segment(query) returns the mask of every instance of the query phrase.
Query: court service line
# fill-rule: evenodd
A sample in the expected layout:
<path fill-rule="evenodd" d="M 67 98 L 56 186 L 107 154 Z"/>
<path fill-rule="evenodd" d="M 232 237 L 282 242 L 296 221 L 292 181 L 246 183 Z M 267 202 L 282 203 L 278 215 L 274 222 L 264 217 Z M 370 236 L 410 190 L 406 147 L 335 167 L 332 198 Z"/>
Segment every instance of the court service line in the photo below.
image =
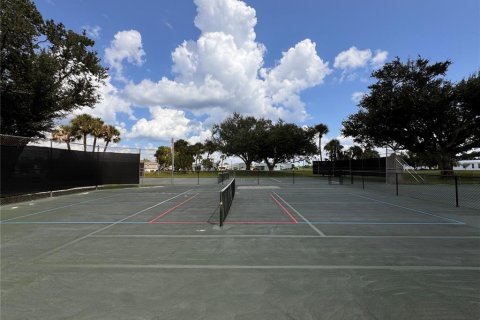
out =
<path fill-rule="evenodd" d="M 283 182 L 279 180 L 274 178 L 270 178 L 270 179 L 279 183 L 281 183 Z"/>
<path fill-rule="evenodd" d="M 410 271 L 480 271 L 480 266 L 437 266 L 433 265 L 427 266 L 403 266 L 381 265 L 218 265 L 214 265 L 160 264 L 74 264 L 47 264 L 45 265 L 54 268 L 90 269 L 195 269 L 218 270 L 246 269 L 249 270 L 255 269 L 266 270 L 387 270 Z"/>
<path fill-rule="evenodd" d="M 2 220 L 1 219 L 0 223 L 2 223 L 27 217 L 40 214 L 57 210 L 70 207 L 81 204 L 91 202 L 98 200 L 110 198 L 120 196 L 120 195 L 116 194 L 118 195 L 113 195 L 105 197 L 98 198 L 84 201 L 72 204 L 54 208 L 49 209 L 38 212 L 28 214 L 8 219 Z"/>
<path fill-rule="evenodd" d="M 43 258 L 59 251 L 69 246 L 77 243 L 91 236 L 110 228 L 124 221 L 144 212 L 149 210 L 176 198 L 189 193 L 191 189 L 186 191 L 175 196 L 160 202 L 154 205 L 136 212 L 126 217 L 106 226 L 96 230 L 78 238 L 68 242 L 60 246 L 46 252 L 40 255 L 32 260 L 35 261 Z"/>
<path fill-rule="evenodd" d="M 197 196 L 198 196 L 198 193 L 197 193 L 179 204 L 176 205 L 168 209 L 157 216 L 149 221 L 149 223 L 154 223 L 166 215 L 172 212 L 181 206 L 190 201 Z"/>
<path fill-rule="evenodd" d="M 376 202 L 400 208 L 411 211 L 417 213 L 434 217 L 449 221 L 454 223 L 463 225 L 466 223 L 457 220 L 433 214 L 419 210 L 414 209 L 399 205 L 380 200 L 356 194 L 350 193 L 351 195 L 370 200 Z"/>
<path fill-rule="evenodd" d="M 316 232 L 321 236 L 325 236 L 325 234 L 320 230 L 316 227 L 293 207 L 280 196 L 275 192 L 272 193 L 275 195 L 281 200 L 293 211 L 300 217 Z"/>

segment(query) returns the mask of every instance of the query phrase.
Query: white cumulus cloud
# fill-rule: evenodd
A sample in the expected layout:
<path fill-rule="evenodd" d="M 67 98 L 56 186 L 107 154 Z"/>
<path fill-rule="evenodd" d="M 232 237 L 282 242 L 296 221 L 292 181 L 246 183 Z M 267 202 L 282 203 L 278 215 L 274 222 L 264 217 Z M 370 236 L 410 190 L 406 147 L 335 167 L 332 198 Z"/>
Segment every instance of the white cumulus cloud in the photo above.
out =
<path fill-rule="evenodd" d="M 123 75 L 123 64 L 124 60 L 135 65 L 143 65 L 145 53 L 143 49 L 141 34 L 135 30 L 128 30 L 126 31 L 121 31 L 116 34 L 111 42 L 109 47 L 105 49 L 105 60 L 116 73 L 115 75 L 118 80 L 126 81 Z"/>
<path fill-rule="evenodd" d="M 387 51 L 378 49 L 373 54 L 371 49 L 360 50 L 353 46 L 347 50 L 341 52 L 335 57 L 334 68 L 342 70 L 340 81 L 344 81 L 345 80 L 350 81 L 363 77 L 355 70 L 361 69 L 364 73 L 372 69 L 381 68 L 387 59 L 388 55 Z"/>
<path fill-rule="evenodd" d="M 322 84 L 325 78 L 331 71 L 327 63 L 318 56 L 315 43 L 309 39 L 301 41 L 285 52 L 275 66 L 268 68 L 264 66 L 264 56 L 266 49 L 263 44 L 257 42 L 254 28 L 257 22 L 255 10 L 239 0 L 194 0 L 197 7 L 197 14 L 194 25 L 202 32 L 197 40 L 184 41 L 171 53 L 173 78 L 162 77 L 159 81 L 145 80 L 138 83 L 129 83 L 125 88 L 125 93 L 136 105 L 149 107 L 158 106 L 171 109 L 175 108 L 191 112 L 194 116 L 206 118 L 204 125 L 220 121 L 233 112 L 275 119 L 280 117 L 292 121 L 303 121 L 309 116 L 299 95 L 304 90 Z"/>
<path fill-rule="evenodd" d="M 144 118 L 137 121 L 133 126 L 127 136 L 129 138 L 148 138 L 158 140 L 162 139 L 167 140 L 172 137 L 176 139 L 187 137 L 192 131 L 196 131 L 199 125 L 191 122 L 193 120 L 188 119 L 183 111 L 174 109 L 171 109 L 155 106 L 149 108 L 152 120 L 148 120 Z"/>
<path fill-rule="evenodd" d="M 128 115 L 130 120 L 136 120 L 132 108 L 131 103 L 121 96 L 121 92 L 116 87 L 111 84 L 111 79 L 107 78 L 104 85 L 99 85 L 98 92 L 102 99 L 96 104 L 94 108 L 86 107 L 76 110 L 72 113 L 75 115 L 86 113 L 96 117 L 100 117 L 104 121 L 109 124 L 117 124 L 117 113 L 123 113 Z"/>
<path fill-rule="evenodd" d="M 340 53 L 335 57 L 334 66 L 335 68 L 346 69 L 354 69 L 362 67 L 365 67 L 372 57 L 372 51 L 369 49 L 364 50 L 360 50 L 353 46 L 347 50 Z"/>

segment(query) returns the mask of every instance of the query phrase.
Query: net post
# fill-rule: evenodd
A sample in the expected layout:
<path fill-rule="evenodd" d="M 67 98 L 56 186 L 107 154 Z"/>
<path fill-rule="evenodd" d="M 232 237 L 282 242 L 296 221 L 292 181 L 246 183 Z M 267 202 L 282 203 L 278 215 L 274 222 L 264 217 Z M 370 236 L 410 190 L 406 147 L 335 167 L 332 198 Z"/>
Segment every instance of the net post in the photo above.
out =
<path fill-rule="evenodd" d="M 221 228 L 223 226 L 224 218 L 224 212 L 222 199 L 220 199 L 220 221 L 219 219 L 220 223 L 219 224 Z M 222 198 L 221 192 L 220 194 L 220 198 Z"/>

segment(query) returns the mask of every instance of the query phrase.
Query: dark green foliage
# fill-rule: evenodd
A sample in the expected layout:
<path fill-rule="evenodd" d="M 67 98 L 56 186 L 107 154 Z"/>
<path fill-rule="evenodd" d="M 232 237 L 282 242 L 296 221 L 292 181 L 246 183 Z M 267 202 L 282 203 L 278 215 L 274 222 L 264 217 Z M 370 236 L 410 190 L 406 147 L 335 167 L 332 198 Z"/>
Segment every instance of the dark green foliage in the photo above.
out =
<path fill-rule="evenodd" d="M 249 170 L 253 161 L 265 161 L 271 171 L 276 164 L 287 161 L 292 159 L 296 156 L 304 156 L 314 154 L 317 150 L 313 141 L 316 133 L 313 128 L 303 129 L 294 124 L 286 123 L 280 120 L 274 125 L 270 120 L 262 119 L 257 119 L 253 117 L 244 117 L 236 113 L 220 124 L 214 126 L 213 130 L 215 141 L 219 148 L 224 154 L 237 156 L 245 162 L 247 171 Z"/>
<path fill-rule="evenodd" d="M 1 133 L 31 137 L 42 137 L 45 132 L 51 130 L 56 119 L 75 109 L 84 106 L 92 107 L 99 99 L 96 89 L 107 76 L 106 69 L 100 65 L 100 61 L 96 52 L 90 50 L 95 43 L 84 34 L 79 34 L 66 29 L 64 25 L 50 20 L 44 21 L 33 2 L 26 0 L 4 0 L 1 7 L 1 58 L 0 64 L 1 84 Z"/>
<path fill-rule="evenodd" d="M 354 137 L 356 142 L 377 146 L 389 146 L 395 150 L 407 150 L 417 154 L 428 154 L 428 157 L 433 157 L 441 170 L 448 170 L 452 168 L 452 163 L 456 156 L 469 151 L 480 146 L 480 118 L 479 113 L 480 103 L 479 98 L 480 86 L 478 73 L 456 84 L 450 82 L 444 79 L 445 74 L 451 62 L 447 61 L 431 64 L 428 60 L 419 57 L 415 60 L 409 60 L 404 64 L 397 58 L 372 74 L 378 81 L 369 86 L 370 93 L 364 96 L 359 104 L 360 110 L 343 122 L 343 135 Z"/>

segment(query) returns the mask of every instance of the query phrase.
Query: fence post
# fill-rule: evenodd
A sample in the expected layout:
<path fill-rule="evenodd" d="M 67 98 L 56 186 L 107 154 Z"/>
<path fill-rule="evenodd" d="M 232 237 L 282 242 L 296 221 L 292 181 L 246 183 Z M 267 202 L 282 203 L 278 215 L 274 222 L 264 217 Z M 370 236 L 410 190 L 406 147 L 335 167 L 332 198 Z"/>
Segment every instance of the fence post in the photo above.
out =
<path fill-rule="evenodd" d="M 292 184 L 295 184 L 295 172 L 296 171 L 292 170 Z"/>
<path fill-rule="evenodd" d="M 459 202 L 458 185 L 458 176 L 454 176 L 455 184 L 455 191 L 456 203 L 456 207 L 459 207 Z"/>
<path fill-rule="evenodd" d="M 354 184 L 354 180 L 353 173 L 354 172 L 350 171 L 351 180 L 351 184 Z"/>
<path fill-rule="evenodd" d="M 364 191 L 365 188 L 365 182 L 364 177 L 364 173 L 363 170 L 361 174 L 362 178 L 362 187 Z"/>
<path fill-rule="evenodd" d="M 259 170 L 257 170 L 257 185 L 259 185 L 259 177 L 260 173 L 259 175 Z"/>
<path fill-rule="evenodd" d="M 399 190 L 398 177 L 398 173 L 395 173 L 396 187 L 396 196 L 400 195 L 399 194 Z"/>
<path fill-rule="evenodd" d="M 53 197 L 53 156 L 53 143 L 51 139 L 50 141 L 49 160 L 48 170 L 49 170 L 47 177 L 51 177 L 49 178 L 50 182 L 49 185 L 50 193 L 50 197 Z"/>
<path fill-rule="evenodd" d="M 97 146 L 96 167 L 96 185 L 95 189 L 98 190 L 98 188 L 100 177 L 100 161 L 99 154 L 100 156 L 99 150 L 100 146 Z"/>
<path fill-rule="evenodd" d="M 199 175 L 200 171 L 198 169 L 197 172 L 197 185 L 201 184 L 198 182 L 200 182 L 199 179 Z"/>

